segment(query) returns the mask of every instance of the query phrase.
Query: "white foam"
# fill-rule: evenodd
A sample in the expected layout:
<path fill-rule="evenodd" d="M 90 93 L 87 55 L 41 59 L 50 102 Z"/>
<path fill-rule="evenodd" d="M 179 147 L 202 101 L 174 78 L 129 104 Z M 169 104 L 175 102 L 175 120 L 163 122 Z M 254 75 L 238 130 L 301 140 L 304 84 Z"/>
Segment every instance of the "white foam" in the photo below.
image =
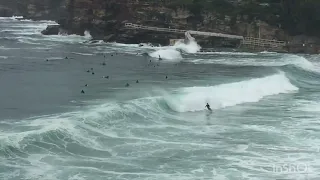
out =
<path fill-rule="evenodd" d="M 0 59 L 7 59 L 9 57 L 5 56 L 0 56 Z"/>
<path fill-rule="evenodd" d="M 60 57 L 50 57 L 46 59 L 51 60 L 61 60 L 66 58 Z"/>
<path fill-rule="evenodd" d="M 302 111 L 309 112 L 320 113 L 320 104 L 317 100 L 313 101 L 309 101 L 303 100 L 305 101 L 300 101 L 296 104 L 298 105 L 298 109 Z"/>
<path fill-rule="evenodd" d="M 159 49 L 163 48 L 161 46 L 157 47 L 158 46 L 153 46 L 152 44 L 148 43 L 132 44 L 127 44 L 112 42 L 114 43 L 105 43 L 111 45 L 111 46 L 126 47 L 130 49 L 130 48 L 135 49 Z"/>
<path fill-rule="evenodd" d="M 277 52 L 271 52 L 267 51 L 263 51 L 259 53 L 264 54 L 277 54 Z"/>
<path fill-rule="evenodd" d="M 161 49 L 163 50 L 159 50 L 149 54 L 149 56 L 156 58 L 157 58 L 161 57 L 162 59 L 171 60 L 181 60 L 182 58 L 181 53 L 179 51 L 172 49 Z"/>
<path fill-rule="evenodd" d="M 55 131 L 59 131 L 68 133 L 68 136 L 72 136 L 76 141 L 88 147 L 95 147 L 101 149 L 100 145 L 97 144 L 94 140 L 90 140 L 85 136 L 83 136 L 83 132 L 79 129 L 76 128 L 76 124 L 72 119 L 77 112 L 72 113 L 67 113 L 59 115 L 51 116 L 36 117 L 24 121 L 20 121 L 17 123 L 15 123 L 15 127 L 24 130 L 18 132 L 10 130 L 6 131 L 0 132 L 0 143 L 1 141 L 0 147 L 2 146 L 11 145 L 15 147 L 20 147 L 20 142 L 29 137 L 39 136 L 40 139 L 43 134 Z"/>
<path fill-rule="evenodd" d="M 23 16 L 14 16 L 10 17 L 0 17 L 0 20 L 15 20 L 23 18 Z"/>
<path fill-rule="evenodd" d="M 251 58 L 246 57 L 244 58 L 223 56 L 219 57 L 215 57 L 214 59 L 191 59 L 190 62 L 192 62 L 196 64 L 225 64 L 229 65 L 248 66 L 248 65 L 255 66 L 275 66 L 294 65 L 308 71 L 319 72 L 320 72 L 320 66 L 319 66 L 315 63 L 311 62 L 304 57 L 296 55 L 288 54 L 283 54 L 271 53 L 273 54 L 268 54 L 258 58 Z M 236 55 L 250 55 L 241 53 L 239 54 Z M 233 54 L 235 53 L 231 53 L 227 52 L 226 55 Z M 222 56 L 225 53 L 221 53 Z"/>
<path fill-rule="evenodd" d="M 83 42 L 91 39 L 91 35 L 88 32 L 84 35 L 86 36 L 72 35 L 49 35 L 51 36 L 42 35 L 43 39 L 50 41 L 59 42 L 77 43 Z M 37 40 L 43 40 L 41 39 L 34 39 Z"/>
<path fill-rule="evenodd" d="M 92 36 L 91 36 L 89 31 L 85 31 L 84 36 L 72 35 L 58 35 L 46 36 L 41 34 L 41 30 L 42 31 L 47 28 L 48 25 L 57 25 L 57 23 L 53 21 L 39 21 L 25 20 L 21 20 L 22 22 L 18 24 L 9 24 L 9 26 L 5 29 L 1 31 L 5 32 L 9 32 L 8 33 L 17 35 L 19 35 L 13 39 L 19 39 L 19 42 L 31 44 L 40 44 L 36 41 L 44 41 L 42 40 L 48 41 L 59 42 L 78 43 L 86 41 L 92 39 Z M 10 18 L 4 18 L 12 21 L 16 18 L 21 18 L 19 17 L 14 17 Z M 29 35 L 36 35 L 31 37 Z"/>
<path fill-rule="evenodd" d="M 57 25 L 59 24 L 54 21 L 46 20 L 39 20 L 39 21 L 28 19 L 23 19 L 19 21 L 24 22 L 33 22 L 46 23 L 56 25 Z"/>
<path fill-rule="evenodd" d="M 242 52 L 228 52 L 218 51 L 220 52 L 216 51 L 218 52 L 198 52 L 198 54 L 210 54 L 225 55 L 239 55 L 248 56 L 255 55 L 253 56 L 258 55 L 254 53 Z"/>
<path fill-rule="evenodd" d="M 86 56 L 92 56 L 94 54 L 86 53 L 82 53 L 76 52 L 72 52 L 72 54 L 74 54 Z"/>
<path fill-rule="evenodd" d="M 166 97 L 165 99 L 168 105 L 174 110 L 178 112 L 200 111 L 205 109 L 205 104 L 209 103 L 213 109 L 217 109 L 249 102 L 257 102 L 266 96 L 275 95 L 282 93 L 289 93 L 298 90 L 298 88 L 291 84 L 285 74 L 281 72 L 282 73 L 269 76 L 262 78 L 258 78 L 234 83 L 217 85 L 218 86 L 198 87 L 183 88 L 180 95 L 176 96 L 171 95 Z"/>
<path fill-rule="evenodd" d="M 315 66 L 312 62 L 309 61 L 304 57 L 296 55 L 293 55 L 289 54 L 291 55 L 286 55 L 282 57 L 282 61 L 287 63 L 288 64 L 292 64 L 302 68 L 308 71 L 319 72 L 320 72 L 320 67 Z"/>
<path fill-rule="evenodd" d="M 199 51 L 201 47 L 193 40 L 190 40 L 189 42 L 185 44 L 184 42 L 180 41 L 176 42 L 174 46 L 166 46 L 159 48 L 160 49 L 154 52 L 148 54 L 152 57 L 155 58 L 159 58 L 159 55 L 162 59 L 173 60 L 181 60 L 182 58 L 181 54 L 179 50 L 183 51 L 187 53 L 195 53 Z"/>
<path fill-rule="evenodd" d="M 90 33 L 91 32 L 86 30 L 84 33 L 84 37 L 87 39 L 92 39 L 92 37 Z"/>
<path fill-rule="evenodd" d="M 181 41 L 177 41 L 173 47 L 175 49 L 179 49 L 187 53 L 195 53 L 199 51 L 200 51 L 201 47 L 198 45 L 196 41 L 192 40 L 191 40 L 187 43 L 185 43 Z"/>
<path fill-rule="evenodd" d="M 127 47 L 139 47 L 139 45 L 137 44 L 127 44 L 112 42 L 114 43 L 106 43 L 112 45 L 117 46 L 124 47 L 122 46 Z"/>

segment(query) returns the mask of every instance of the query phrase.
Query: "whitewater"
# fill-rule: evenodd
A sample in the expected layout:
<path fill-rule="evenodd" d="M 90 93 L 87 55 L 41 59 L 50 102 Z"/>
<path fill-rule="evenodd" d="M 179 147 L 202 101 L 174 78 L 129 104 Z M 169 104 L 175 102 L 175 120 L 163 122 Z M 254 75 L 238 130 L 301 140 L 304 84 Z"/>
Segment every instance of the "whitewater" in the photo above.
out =
<path fill-rule="evenodd" d="M 9 180 L 31 179 L 52 180 L 98 180 L 113 179 L 118 180 L 133 179 L 186 180 L 203 179 L 226 180 L 319 179 L 320 162 L 317 158 L 319 154 L 320 130 L 319 118 L 320 112 L 320 72 L 319 55 L 288 54 L 268 52 L 239 52 L 227 49 L 214 52 L 200 52 L 201 48 L 194 39 L 178 42 L 172 46 L 152 46 L 148 44 L 128 44 L 96 42 L 90 42 L 91 36 L 88 30 L 85 36 L 69 35 L 45 36 L 40 33 L 46 26 L 56 22 L 23 20 L 19 17 L 0 18 L 0 179 Z M 212 111 L 205 110 L 206 103 L 210 104 Z"/>

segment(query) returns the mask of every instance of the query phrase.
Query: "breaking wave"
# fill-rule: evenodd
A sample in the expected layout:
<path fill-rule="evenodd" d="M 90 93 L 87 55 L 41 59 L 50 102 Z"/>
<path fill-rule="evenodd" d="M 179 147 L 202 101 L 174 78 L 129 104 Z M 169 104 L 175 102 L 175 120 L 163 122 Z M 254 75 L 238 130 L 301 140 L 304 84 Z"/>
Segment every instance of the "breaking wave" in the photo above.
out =
<path fill-rule="evenodd" d="M 186 53 L 194 53 L 198 52 L 201 48 L 197 43 L 195 40 L 188 40 L 190 41 L 186 43 L 182 41 L 180 41 L 176 42 L 174 46 L 166 46 L 161 48 L 161 49 L 151 53 L 148 55 L 154 58 L 159 58 L 159 56 L 164 59 L 170 60 L 174 60 L 174 59 L 178 60 L 182 59 L 181 51 L 182 53 L 182 51 Z"/>
<path fill-rule="evenodd" d="M 205 103 L 209 103 L 213 109 L 226 108 L 224 107 L 234 106 L 239 104 L 253 102 L 257 102 L 266 96 L 275 95 L 282 93 L 289 93 L 298 90 L 298 88 L 291 84 L 288 78 L 281 71 L 281 73 L 261 78 L 252 79 L 245 81 L 206 87 L 191 87 L 182 89 L 181 94 L 175 95 L 171 95 L 165 98 L 168 105 L 171 109 L 178 112 L 199 111 L 204 110 Z"/>
<path fill-rule="evenodd" d="M 174 49 L 160 49 L 162 50 L 158 50 L 149 54 L 150 57 L 157 58 L 161 57 L 162 59 L 169 60 L 181 60 L 182 58 L 181 53 L 178 51 Z"/>

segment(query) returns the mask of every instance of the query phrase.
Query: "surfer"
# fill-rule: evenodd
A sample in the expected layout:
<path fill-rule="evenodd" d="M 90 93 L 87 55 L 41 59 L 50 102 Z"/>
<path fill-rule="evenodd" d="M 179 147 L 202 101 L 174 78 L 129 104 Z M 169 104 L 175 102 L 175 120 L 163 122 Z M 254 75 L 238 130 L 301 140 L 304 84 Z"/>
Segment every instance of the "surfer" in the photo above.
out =
<path fill-rule="evenodd" d="M 159 54 L 159 60 L 163 60 L 162 59 Z"/>
<path fill-rule="evenodd" d="M 81 92 L 83 95 L 85 93 L 83 89 Z"/>
<path fill-rule="evenodd" d="M 205 107 L 209 110 L 212 111 L 212 109 L 211 109 L 209 104 L 207 103 Z"/>

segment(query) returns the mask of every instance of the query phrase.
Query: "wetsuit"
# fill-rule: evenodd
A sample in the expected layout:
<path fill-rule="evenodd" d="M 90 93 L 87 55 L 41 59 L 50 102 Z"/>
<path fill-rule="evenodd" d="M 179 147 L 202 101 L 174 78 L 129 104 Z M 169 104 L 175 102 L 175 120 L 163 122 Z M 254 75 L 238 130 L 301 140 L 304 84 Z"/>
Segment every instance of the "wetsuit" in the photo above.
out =
<path fill-rule="evenodd" d="M 211 109 L 209 104 L 207 102 L 207 105 L 205 107 L 209 110 L 211 111 L 213 109 Z"/>

